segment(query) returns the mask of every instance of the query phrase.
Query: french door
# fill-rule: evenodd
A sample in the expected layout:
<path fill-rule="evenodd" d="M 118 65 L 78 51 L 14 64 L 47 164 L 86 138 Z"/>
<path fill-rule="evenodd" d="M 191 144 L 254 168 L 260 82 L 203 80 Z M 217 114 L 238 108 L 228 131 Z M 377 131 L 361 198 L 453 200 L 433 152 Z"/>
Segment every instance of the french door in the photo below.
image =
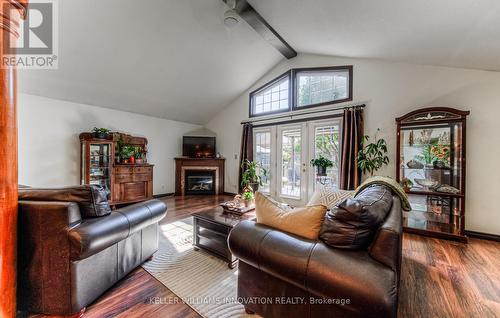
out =
<path fill-rule="evenodd" d="M 270 194 L 294 206 L 305 205 L 319 183 L 337 188 L 338 182 L 340 155 L 340 119 L 329 119 L 324 120 L 309 121 L 296 124 L 277 125 L 254 129 L 254 159 L 260 162 L 267 171 L 267 176 L 263 178 L 263 186 L 259 187 L 259 191 Z M 315 168 L 310 166 L 310 160 L 321 156 L 330 159 L 333 163 L 333 167 L 328 168 L 326 176 L 317 176 Z"/>

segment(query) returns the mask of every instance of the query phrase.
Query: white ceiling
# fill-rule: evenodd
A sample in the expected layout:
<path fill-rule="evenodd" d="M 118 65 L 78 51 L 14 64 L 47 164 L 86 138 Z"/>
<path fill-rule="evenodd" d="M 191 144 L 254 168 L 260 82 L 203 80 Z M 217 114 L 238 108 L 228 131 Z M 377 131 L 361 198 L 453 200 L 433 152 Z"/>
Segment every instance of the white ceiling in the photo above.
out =
<path fill-rule="evenodd" d="M 21 92 L 81 103 L 112 108 L 192 123 L 204 123 L 227 105 L 283 58 L 279 53 L 246 24 L 242 23 L 231 29 L 225 28 L 222 18 L 227 6 L 220 0 L 73 0 L 59 2 L 59 70 L 33 70 L 20 72 L 19 87 Z"/>
<path fill-rule="evenodd" d="M 19 85 L 21 92 L 194 123 L 205 123 L 284 58 L 244 22 L 229 30 L 223 26 L 222 17 L 227 7 L 219 0 L 106 0 L 58 1 L 60 14 L 59 35 L 59 70 L 41 70 L 21 71 Z M 261 15 L 300 53 L 308 53 L 382 59 L 415 63 L 482 69 L 500 71 L 500 0 L 424 0 L 412 1 L 388 0 L 248 0 Z"/>
<path fill-rule="evenodd" d="M 339 56 L 373 58 L 414 63 L 500 71 L 500 1 L 496 0 L 320 0 L 248 0 L 254 7 L 298 52 Z"/>

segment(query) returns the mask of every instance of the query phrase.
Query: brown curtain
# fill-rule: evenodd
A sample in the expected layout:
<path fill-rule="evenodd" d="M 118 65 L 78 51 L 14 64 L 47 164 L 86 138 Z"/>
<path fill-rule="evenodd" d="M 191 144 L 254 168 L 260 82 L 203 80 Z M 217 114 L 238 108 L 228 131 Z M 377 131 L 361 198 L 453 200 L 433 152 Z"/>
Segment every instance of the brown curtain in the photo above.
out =
<path fill-rule="evenodd" d="M 358 167 L 357 162 L 357 154 L 360 148 L 364 132 L 363 113 L 363 109 L 360 107 L 355 107 L 344 110 L 343 122 L 342 151 L 341 168 L 340 185 L 340 189 L 349 190 L 354 190 L 359 186 L 361 179 L 361 171 Z"/>
<path fill-rule="evenodd" d="M 241 144 L 240 157 L 240 163 L 239 172 L 238 185 L 239 193 L 243 192 L 242 191 L 241 183 L 242 179 L 242 175 L 245 169 L 241 167 L 242 163 L 247 159 L 251 161 L 253 160 L 253 127 L 251 123 L 247 123 L 243 125 L 243 131 Z"/>

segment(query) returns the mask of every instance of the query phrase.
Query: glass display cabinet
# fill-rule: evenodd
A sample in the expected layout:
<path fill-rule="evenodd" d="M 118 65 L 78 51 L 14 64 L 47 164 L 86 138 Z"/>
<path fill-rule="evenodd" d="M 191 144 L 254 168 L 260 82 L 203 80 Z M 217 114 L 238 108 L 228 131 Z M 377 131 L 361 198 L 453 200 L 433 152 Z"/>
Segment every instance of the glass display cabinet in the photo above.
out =
<path fill-rule="evenodd" d="M 111 184 L 112 186 L 111 177 L 112 173 L 114 156 L 113 151 L 113 141 L 82 140 L 81 145 L 81 184 L 94 184 L 102 186 L 108 193 L 108 197 L 111 193 Z"/>
<path fill-rule="evenodd" d="M 412 211 L 404 212 L 403 226 L 405 231 L 436 237 L 457 240 L 463 242 L 467 241 L 465 234 L 465 196 L 466 118 L 470 112 L 449 108 L 424 108 L 407 114 L 396 119 L 397 125 L 397 180 L 405 189 L 411 203 Z"/>

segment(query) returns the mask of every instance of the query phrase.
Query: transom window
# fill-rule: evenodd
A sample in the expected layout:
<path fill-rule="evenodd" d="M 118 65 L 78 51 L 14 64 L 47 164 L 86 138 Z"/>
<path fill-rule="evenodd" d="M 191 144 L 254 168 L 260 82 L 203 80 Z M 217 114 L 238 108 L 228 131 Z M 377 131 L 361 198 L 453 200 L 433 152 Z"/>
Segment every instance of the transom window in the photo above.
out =
<path fill-rule="evenodd" d="M 352 66 L 340 66 L 338 67 L 326 67 L 312 68 L 292 69 L 279 77 L 250 93 L 250 117 L 266 115 L 282 112 L 288 112 L 304 108 L 321 106 L 348 101 L 352 100 Z"/>
<path fill-rule="evenodd" d="M 296 94 L 296 99 L 295 108 L 299 108 L 329 104 L 330 103 L 351 100 L 350 91 L 350 74 L 352 69 L 345 68 L 341 69 L 298 70 L 295 72 Z"/>
<path fill-rule="evenodd" d="M 278 78 L 255 91 L 250 94 L 251 98 L 250 104 L 251 104 L 250 116 L 255 116 L 287 111 L 290 109 L 290 73 L 288 72 Z"/>

